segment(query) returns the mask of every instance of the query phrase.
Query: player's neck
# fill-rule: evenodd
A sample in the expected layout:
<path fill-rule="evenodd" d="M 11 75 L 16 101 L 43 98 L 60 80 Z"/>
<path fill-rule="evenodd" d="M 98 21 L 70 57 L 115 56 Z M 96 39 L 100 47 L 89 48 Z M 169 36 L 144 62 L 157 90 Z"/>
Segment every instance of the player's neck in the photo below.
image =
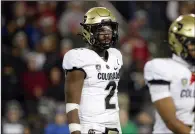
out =
<path fill-rule="evenodd" d="M 102 51 L 94 47 L 88 47 L 92 50 L 95 51 L 98 55 L 106 60 L 107 60 L 108 57 L 106 53 L 107 51 L 108 50 L 104 50 Z"/>
<path fill-rule="evenodd" d="M 106 51 L 108 50 L 103 50 L 105 51 L 95 51 L 99 56 L 106 59 L 107 55 L 106 57 Z"/>

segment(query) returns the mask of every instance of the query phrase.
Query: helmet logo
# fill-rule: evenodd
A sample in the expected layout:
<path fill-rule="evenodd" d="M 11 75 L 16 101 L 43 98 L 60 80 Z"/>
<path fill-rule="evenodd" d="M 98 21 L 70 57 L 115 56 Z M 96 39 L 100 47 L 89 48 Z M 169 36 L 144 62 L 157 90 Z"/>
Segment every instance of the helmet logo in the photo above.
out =
<path fill-rule="evenodd" d="M 177 22 L 178 26 L 177 30 L 179 31 L 183 28 L 183 24 L 178 22 L 178 24 Z"/>
<path fill-rule="evenodd" d="M 87 16 L 84 16 L 84 18 L 83 22 L 85 23 L 87 19 Z"/>

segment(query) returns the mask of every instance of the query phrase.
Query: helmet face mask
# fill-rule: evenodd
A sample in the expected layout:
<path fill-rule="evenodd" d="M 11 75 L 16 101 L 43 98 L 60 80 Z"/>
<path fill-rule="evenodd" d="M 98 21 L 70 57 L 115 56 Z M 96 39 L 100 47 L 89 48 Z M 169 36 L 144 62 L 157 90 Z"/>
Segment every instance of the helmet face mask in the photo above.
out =
<path fill-rule="evenodd" d="M 186 56 L 186 60 L 187 60 L 193 64 L 195 65 L 195 39 L 190 39 L 192 40 L 187 41 L 184 46 L 187 50 L 188 54 L 187 58 Z"/>
<path fill-rule="evenodd" d="M 195 64 L 195 44 L 195 15 L 193 14 L 189 14 L 191 15 L 183 15 L 178 17 L 171 25 L 169 29 L 169 35 L 168 39 L 170 47 L 173 53 L 174 53 L 182 58 L 186 61 L 191 64 Z"/>
<path fill-rule="evenodd" d="M 115 28 L 116 26 L 115 27 L 109 24 L 102 24 L 100 25 L 99 25 L 92 30 L 93 31 L 94 39 L 94 44 L 92 44 L 93 46 L 98 48 L 102 50 L 107 49 L 114 45 L 115 45 L 115 44 L 117 40 L 117 35 L 113 32 L 117 32 L 115 31 L 117 29 Z M 112 29 L 116 29 L 114 30 Z"/>
<path fill-rule="evenodd" d="M 83 23 L 81 23 L 82 29 L 82 34 L 84 38 L 85 41 L 90 45 L 97 48 L 97 49 L 101 50 L 101 51 L 109 48 L 113 45 L 115 45 L 118 40 L 118 24 L 115 20 L 115 18 L 109 10 L 105 8 L 101 7 L 97 7 L 91 9 L 85 14 Z"/>

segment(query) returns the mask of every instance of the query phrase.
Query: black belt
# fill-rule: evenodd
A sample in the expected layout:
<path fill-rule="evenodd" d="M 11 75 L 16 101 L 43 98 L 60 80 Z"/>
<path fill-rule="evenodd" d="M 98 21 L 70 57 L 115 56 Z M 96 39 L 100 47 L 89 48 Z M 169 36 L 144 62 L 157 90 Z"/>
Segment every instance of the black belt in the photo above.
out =
<path fill-rule="evenodd" d="M 115 134 L 119 134 L 119 132 L 117 128 L 106 128 L 105 133 L 102 134 L 113 134 L 111 133 Z"/>
<path fill-rule="evenodd" d="M 105 133 L 101 133 L 104 134 L 119 134 L 119 132 L 117 128 L 105 128 Z M 88 134 L 95 134 L 95 130 L 94 129 L 90 129 L 88 132 Z"/>

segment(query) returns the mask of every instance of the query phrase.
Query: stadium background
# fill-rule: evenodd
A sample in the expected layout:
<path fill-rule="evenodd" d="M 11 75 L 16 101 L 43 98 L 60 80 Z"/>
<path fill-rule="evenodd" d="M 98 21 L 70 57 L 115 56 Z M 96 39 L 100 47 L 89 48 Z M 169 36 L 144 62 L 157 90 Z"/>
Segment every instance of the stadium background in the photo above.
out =
<path fill-rule="evenodd" d="M 167 39 L 167 31 L 171 22 L 181 14 L 191 13 L 195 13 L 195 2 L 179 2 L 175 1 L 165 2 L 137 2 L 131 1 L 119 2 L 115 1 L 111 2 L 100 1 L 80 2 L 55 1 L 51 2 L 46 2 L 42 1 L 38 2 L 33 1 L 27 2 L 20 2 L 2 1 L 1 4 L 1 57 L 2 64 L 1 73 L 2 123 L 2 134 L 11 133 L 10 130 L 15 134 L 23 133 L 28 134 L 57 134 L 68 133 L 68 128 L 66 122 L 64 98 L 64 73 L 62 69 L 62 62 L 63 56 L 68 50 L 78 47 L 86 47 L 81 38 L 77 34 L 80 30 L 79 22 L 82 22 L 84 14 L 89 8 L 96 6 L 104 6 L 111 10 L 115 15 L 120 25 L 119 30 L 119 43 L 116 47 L 121 50 L 123 55 L 124 65 L 122 69 L 122 76 L 119 85 L 119 102 L 121 110 L 120 114 L 123 133 L 151 133 L 154 120 L 153 106 L 150 101 L 148 90 L 144 83 L 143 74 L 143 68 L 145 63 L 149 60 L 155 57 L 166 57 L 171 55 L 167 44 L 162 41 Z"/>

